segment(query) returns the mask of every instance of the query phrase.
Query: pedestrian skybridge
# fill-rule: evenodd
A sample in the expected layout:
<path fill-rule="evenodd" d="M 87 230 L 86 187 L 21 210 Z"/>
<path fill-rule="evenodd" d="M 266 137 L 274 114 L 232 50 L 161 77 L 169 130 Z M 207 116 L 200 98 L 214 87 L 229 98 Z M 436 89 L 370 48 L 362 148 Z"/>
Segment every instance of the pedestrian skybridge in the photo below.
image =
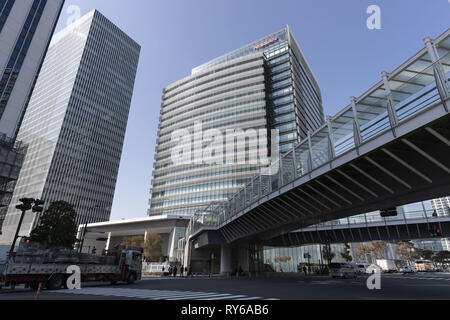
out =
<path fill-rule="evenodd" d="M 438 214 L 435 210 L 424 210 L 420 211 L 404 212 L 399 212 L 397 216 L 389 217 L 381 217 L 379 212 L 374 212 L 327 222 L 305 228 L 268 240 L 264 245 L 275 247 L 287 247 L 321 243 L 325 243 L 331 239 L 335 243 L 356 243 L 374 241 L 392 241 L 425 239 L 442 238 L 446 238 L 450 237 L 450 210 Z M 439 233 L 435 233 L 438 229 Z"/>
<path fill-rule="evenodd" d="M 450 116 L 449 112 L 450 50 L 450 29 L 435 40 L 425 39 L 426 47 L 391 73 L 382 73 L 381 81 L 357 98 L 351 98 L 351 103 L 335 116 L 328 118 L 326 124 L 284 155 L 269 168 L 254 178 L 228 201 L 223 203 L 216 203 L 194 215 L 187 231 L 191 239 L 197 239 L 197 246 L 210 245 L 216 242 L 233 243 L 240 240 L 255 241 L 271 239 L 298 229 L 325 222 L 438 197 L 450 195 Z"/>

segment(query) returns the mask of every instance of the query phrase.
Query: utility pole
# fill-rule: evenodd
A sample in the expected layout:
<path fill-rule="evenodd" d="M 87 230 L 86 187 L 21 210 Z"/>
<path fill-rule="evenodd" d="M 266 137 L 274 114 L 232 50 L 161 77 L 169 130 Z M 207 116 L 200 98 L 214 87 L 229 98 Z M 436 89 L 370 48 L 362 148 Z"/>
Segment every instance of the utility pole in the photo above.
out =
<path fill-rule="evenodd" d="M 86 222 L 84 226 L 81 240 L 80 245 L 79 253 L 82 253 L 82 249 L 84 244 L 84 240 L 87 232 L 87 227 L 88 223 Z"/>

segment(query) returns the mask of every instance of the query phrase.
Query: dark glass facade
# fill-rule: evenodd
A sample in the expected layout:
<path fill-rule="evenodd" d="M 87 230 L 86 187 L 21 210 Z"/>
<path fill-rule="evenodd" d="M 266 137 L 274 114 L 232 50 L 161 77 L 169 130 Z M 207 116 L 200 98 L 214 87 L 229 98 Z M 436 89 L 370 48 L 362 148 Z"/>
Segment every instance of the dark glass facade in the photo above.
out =
<path fill-rule="evenodd" d="M 34 0 L 23 27 L 4 71 L 0 81 L 0 117 L 2 116 L 7 104 L 28 51 L 43 12 L 47 3 L 47 0 Z M 8 1 L 7 6 L 9 5 L 10 1 Z M 9 10 L 11 10 L 12 4 Z M 1 24 L 0 26 L 0 32 L 1 30 Z M 5 12 L 9 14 L 6 10 Z"/>
<path fill-rule="evenodd" d="M 14 6 L 15 0 L 0 0 L 0 32 L 1 32 L 11 11 L 13 4 Z"/>

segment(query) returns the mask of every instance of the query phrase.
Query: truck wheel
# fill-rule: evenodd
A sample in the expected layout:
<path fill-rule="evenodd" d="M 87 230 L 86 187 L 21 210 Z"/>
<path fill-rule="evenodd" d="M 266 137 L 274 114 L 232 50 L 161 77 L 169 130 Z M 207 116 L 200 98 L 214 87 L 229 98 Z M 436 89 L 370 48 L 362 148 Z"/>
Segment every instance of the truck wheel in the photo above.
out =
<path fill-rule="evenodd" d="M 46 284 L 46 288 L 49 290 L 59 290 L 64 284 L 65 277 L 61 274 L 56 274 L 52 276 L 48 280 Z"/>
<path fill-rule="evenodd" d="M 127 280 L 127 284 L 133 284 L 136 280 L 136 274 L 133 272 L 131 272 L 128 276 Z"/>

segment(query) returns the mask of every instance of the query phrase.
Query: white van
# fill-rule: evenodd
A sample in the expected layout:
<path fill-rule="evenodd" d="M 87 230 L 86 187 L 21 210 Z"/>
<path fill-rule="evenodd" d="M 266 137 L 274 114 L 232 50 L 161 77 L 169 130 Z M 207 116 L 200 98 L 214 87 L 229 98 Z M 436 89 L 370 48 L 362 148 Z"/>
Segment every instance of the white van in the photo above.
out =
<path fill-rule="evenodd" d="M 357 278 L 357 269 L 353 264 L 347 263 L 331 263 L 330 266 L 330 274 L 332 278 Z"/>

